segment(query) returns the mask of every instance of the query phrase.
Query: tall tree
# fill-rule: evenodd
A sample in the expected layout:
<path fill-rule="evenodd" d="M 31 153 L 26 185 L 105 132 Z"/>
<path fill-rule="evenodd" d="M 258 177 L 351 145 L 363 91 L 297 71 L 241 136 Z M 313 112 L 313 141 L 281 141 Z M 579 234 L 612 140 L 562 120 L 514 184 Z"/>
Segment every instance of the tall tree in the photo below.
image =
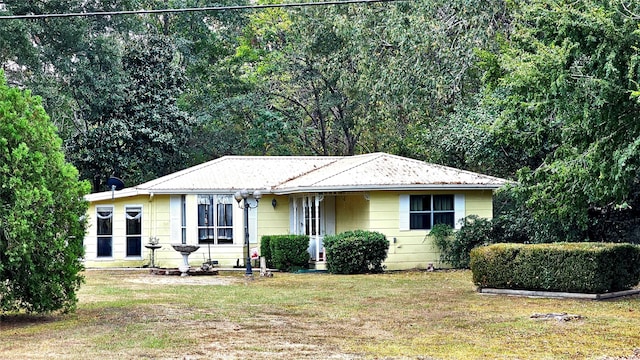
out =
<path fill-rule="evenodd" d="M 84 216 L 88 206 L 82 197 L 89 192 L 89 183 L 79 181 L 77 169 L 65 161 L 60 140 L 53 125 L 41 105 L 40 99 L 32 96 L 30 92 L 7 86 L 3 72 L 0 70 L 0 184 L 0 277 L 0 312 L 22 310 L 34 313 L 73 309 L 77 301 L 76 293 L 82 281 L 83 240 L 86 227 Z"/>
<path fill-rule="evenodd" d="M 269 98 L 273 107 L 304 142 L 306 150 L 319 154 L 350 154 L 369 151 L 385 151 L 426 158 L 429 148 L 424 145 L 424 134 L 434 122 L 450 112 L 455 102 L 477 91 L 480 82 L 473 66 L 475 60 L 474 47 L 482 47 L 493 40 L 493 34 L 500 29 L 504 9 L 502 1 L 417 1 L 353 6 L 341 6 L 273 12 L 271 18 L 263 14 L 253 17 L 240 52 L 252 66 L 246 67 L 250 78 L 257 78 L 261 96 Z"/>
<path fill-rule="evenodd" d="M 507 144 L 517 152 L 535 154 L 538 161 L 520 170 L 517 192 L 537 219 L 548 226 L 537 234 L 546 240 L 583 240 L 588 236 L 589 210 L 597 212 L 627 208 L 634 192 L 639 187 L 640 149 L 640 104 L 631 95 L 639 88 L 640 38 L 638 14 L 640 5 L 632 2 L 591 0 L 578 2 L 538 0 L 512 2 L 513 14 L 512 30 L 504 39 L 503 47 L 497 55 L 484 57 L 488 66 L 486 75 L 490 92 L 484 103 L 499 114 L 492 130 L 503 144 Z"/>
<path fill-rule="evenodd" d="M 166 38 L 160 36 L 140 37 L 136 43 L 129 43 L 119 50 L 118 44 L 110 45 L 114 51 L 113 57 L 87 58 L 91 63 L 83 65 L 81 75 L 95 74 L 97 78 L 87 81 L 80 77 L 76 89 L 87 97 L 82 103 L 87 107 L 82 116 L 82 125 L 74 138 L 69 142 L 71 158 L 78 166 L 85 178 L 94 180 L 94 191 L 104 190 L 100 182 L 110 175 L 122 177 L 127 183 L 135 184 L 175 171 L 184 166 L 187 145 L 192 125 L 190 117 L 179 109 L 177 102 L 183 88 L 184 80 L 183 70 L 174 47 Z M 99 72 L 104 60 L 108 61 L 104 72 Z M 91 96 L 92 90 L 100 96 Z"/>

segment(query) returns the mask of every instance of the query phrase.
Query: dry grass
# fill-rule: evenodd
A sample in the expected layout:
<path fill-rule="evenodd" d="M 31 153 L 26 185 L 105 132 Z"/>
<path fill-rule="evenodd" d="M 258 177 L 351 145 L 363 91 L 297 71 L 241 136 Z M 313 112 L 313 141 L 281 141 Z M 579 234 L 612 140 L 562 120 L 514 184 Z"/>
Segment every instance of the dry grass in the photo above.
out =
<path fill-rule="evenodd" d="M 141 271 L 87 271 L 87 281 L 80 292 L 78 310 L 72 314 L 32 317 L 22 315 L 4 316 L 0 325 L 0 359 L 272 359 L 277 358 L 306 359 L 595 359 L 631 357 L 640 346 L 640 298 L 635 297 L 603 302 L 522 298 L 479 295 L 474 290 L 469 272 L 407 272 L 359 276 L 338 276 L 322 274 L 277 274 L 273 277 L 245 281 L 241 273 L 224 273 L 217 277 L 182 278 L 150 275 Z M 582 319 L 565 322 L 536 320 L 529 318 L 533 313 L 563 312 L 582 315 Z"/>

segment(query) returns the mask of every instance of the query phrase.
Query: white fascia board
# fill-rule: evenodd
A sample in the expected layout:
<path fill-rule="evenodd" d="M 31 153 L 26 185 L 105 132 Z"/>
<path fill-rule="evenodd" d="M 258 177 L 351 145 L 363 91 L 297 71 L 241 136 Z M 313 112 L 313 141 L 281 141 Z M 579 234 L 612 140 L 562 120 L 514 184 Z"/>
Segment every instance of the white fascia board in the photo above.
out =
<path fill-rule="evenodd" d="M 129 188 L 131 189 L 126 189 L 114 191 L 108 191 L 96 193 L 89 194 L 84 197 L 87 201 L 91 202 L 108 200 L 117 199 L 136 196 L 139 195 L 147 195 L 151 192 L 134 188 Z"/>
<path fill-rule="evenodd" d="M 242 190 L 246 188 L 229 188 L 223 189 L 217 188 L 215 189 L 171 189 L 153 190 L 152 193 L 158 195 L 160 194 L 165 195 L 187 195 L 210 194 L 227 194 Z M 270 189 L 250 188 L 246 189 L 250 191 L 260 190 L 262 194 L 274 194 Z"/>
<path fill-rule="evenodd" d="M 467 185 L 461 184 L 432 184 L 430 185 L 395 185 L 391 186 L 387 185 L 357 186 L 329 187 L 305 187 L 285 188 L 273 190 L 273 194 L 279 195 L 283 195 L 301 193 L 343 192 L 381 191 L 419 191 L 442 190 L 452 191 L 475 190 L 496 190 L 504 185 L 485 185 L 471 184 Z"/>

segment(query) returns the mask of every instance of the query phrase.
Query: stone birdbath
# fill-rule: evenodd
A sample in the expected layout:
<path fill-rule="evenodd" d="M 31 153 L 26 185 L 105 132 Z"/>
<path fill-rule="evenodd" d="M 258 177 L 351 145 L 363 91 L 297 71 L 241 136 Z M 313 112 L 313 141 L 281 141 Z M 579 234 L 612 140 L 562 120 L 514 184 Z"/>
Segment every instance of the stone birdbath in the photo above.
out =
<path fill-rule="evenodd" d="M 151 250 L 151 262 L 150 266 L 151 268 L 155 268 L 155 250 L 159 249 L 163 246 L 162 245 L 155 243 L 149 243 L 144 245 L 145 247 L 146 248 Z"/>
<path fill-rule="evenodd" d="M 188 256 L 193 252 L 199 249 L 200 247 L 199 245 L 179 244 L 172 244 L 172 246 L 176 251 L 180 252 L 183 257 L 183 264 L 178 267 L 181 273 L 181 276 L 188 276 L 188 272 L 190 268 L 188 261 Z"/>

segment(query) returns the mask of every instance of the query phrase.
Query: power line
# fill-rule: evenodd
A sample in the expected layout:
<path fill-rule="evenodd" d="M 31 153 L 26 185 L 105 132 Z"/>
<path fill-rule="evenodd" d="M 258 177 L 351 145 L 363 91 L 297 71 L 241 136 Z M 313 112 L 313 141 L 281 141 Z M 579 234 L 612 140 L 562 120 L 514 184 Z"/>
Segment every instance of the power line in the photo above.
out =
<path fill-rule="evenodd" d="M 406 0 L 346 0 L 342 1 L 328 1 L 301 3 L 287 3 L 275 4 L 253 5 L 222 6 L 210 7 L 166 9 L 139 10 L 123 11 L 88 12 L 74 13 L 46 14 L 10 15 L 0 15 L 0 20 L 35 19 L 78 17 L 107 16 L 124 15 L 149 14 L 175 13 L 227 11 L 255 9 L 280 8 L 341 5 L 353 4 L 372 3 L 393 2 L 408 1 Z"/>

